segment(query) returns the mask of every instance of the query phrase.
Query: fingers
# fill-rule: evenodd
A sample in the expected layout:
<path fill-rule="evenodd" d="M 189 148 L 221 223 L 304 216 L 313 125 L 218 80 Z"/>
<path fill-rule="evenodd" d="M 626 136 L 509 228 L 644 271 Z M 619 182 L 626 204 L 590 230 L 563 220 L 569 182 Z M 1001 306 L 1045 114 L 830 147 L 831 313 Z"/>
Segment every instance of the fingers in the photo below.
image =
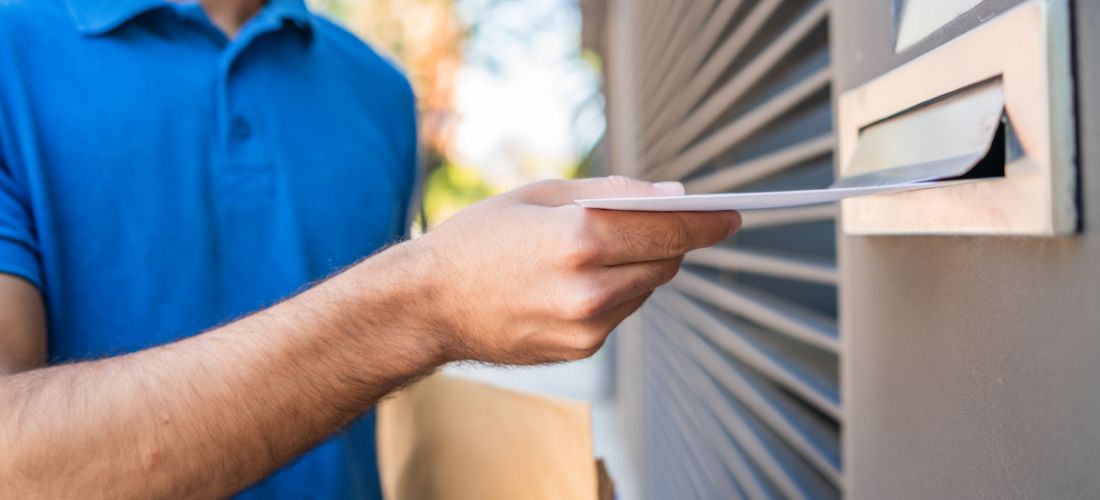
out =
<path fill-rule="evenodd" d="M 677 274 L 682 259 L 678 257 L 670 259 L 590 270 L 574 279 L 564 288 L 557 293 L 556 302 L 551 305 L 552 313 L 565 321 L 588 322 L 640 297 L 646 296 L 659 286 L 668 282 Z"/>
<path fill-rule="evenodd" d="M 576 360 L 589 357 L 596 353 L 606 340 L 607 336 L 624 320 L 640 308 L 653 292 L 654 288 L 671 280 L 675 275 L 681 260 L 677 258 L 659 262 L 643 263 L 607 269 L 605 273 L 612 278 L 610 282 L 596 289 L 590 296 L 605 298 L 599 307 L 587 307 L 581 316 L 574 316 L 575 327 L 570 329 L 556 350 L 559 360 Z"/>
<path fill-rule="evenodd" d="M 738 212 L 640 212 L 590 210 L 586 215 L 586 223 L 600 248 L 594 255 L 598 264 L 608 266 L 661 260 L 678 257 L 694 249 L 711 246 L 725 239 L 740 227 L 741 219 Z"/>
<path fill-rule="evenodd" d="M 517 192 L 528 203 L 550 206 L 572 205 L 576 199 L 611 197 L 670 196 L 679 196 L 684 194 L 683 185 L 677 182 L 668 182 L 652 183 L 619 176 L 611 176 L 576 180 L 553 180 L 536 183 L 526 187 Z"/>
<path fill-rule="evenodd" d="M 604 337 L 620 324 L 628 317 L 643 305 L 645 301 L 653 294 L 652 290 L 640 296 L 636 297 L 617 306 L 601 316 L 595 322 L 597 329 L 605 332 Z"/>
<path fill-rule="evenodd" d="M 647 296 L 656 288 L 670 281 L 678 273 L 683 257 L 675 257 L 656 261 L 643 262 L 610 267 L 597 271 L 598 287 L 607 298 L 596 314 L 599 315 L 640 297 Z"/>
<path fill-rule="evenodd" d="M 587 358 L 595 354 L 602 346 L 611 332 L 624 320 L 641 307 L 651 294 L 647 293 L 643 295 L 622 303 L 603 314 L 585 322 L 572 332 L 567 345 L 562 346 L 559 357 L 565 360 L 577 360 Z"/>
<path fill-rule="evenodd" d="M 670 213 L 585 210 L 573 204 L 575 200 L 584 198 L 646 196 L 674 196 L 684 194 L 683 186 L 676 182 L 650 183 L 617 176 L 570 181 L 545 181 L 522 188 L 513 194 L 526 203 L 547 206 L 568 214 L 576 223 L 571 250 L 585 260 L 594 255 L 602 257 L 595 264 L 607 266 L 672 258 L 694 249 L 716 244 L 740 227 L 740 215 L 734 212 L 674 212 Z"/>

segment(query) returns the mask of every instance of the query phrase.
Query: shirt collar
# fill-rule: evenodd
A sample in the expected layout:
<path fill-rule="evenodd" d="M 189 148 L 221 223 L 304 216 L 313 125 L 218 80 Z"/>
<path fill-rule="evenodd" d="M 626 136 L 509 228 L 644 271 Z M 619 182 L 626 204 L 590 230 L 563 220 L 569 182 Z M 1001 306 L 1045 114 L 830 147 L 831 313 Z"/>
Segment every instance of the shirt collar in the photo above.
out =
<path fill-rule="evenodd" d="M 144 13 L 157 8 L 167 6 L 166 0 L 66 0 L 67 7 L 79 31 L 86 34 L 100 34 L 105 33 Z"/>
<path fill-rule="evenodd" d="M 160 8 L 166 8 L 172 5 L 166 0 L 64 0 L 78 30 L 83 33 L 93 35 L 104 34 L 124 24 L 146 12 Z M 304 31 L 312 31 L 312 18 L 303 0 L 269 0 L 259 15 L 266 15 L 291 21 Z"/>
<path fill-rule="evenodd" d="M 265 8 L 271 16 L 291 21 L 302 30 L 311 32 L 313 27 L 311 15 L 306 5 L 304 0 L 268 0 Z"/>

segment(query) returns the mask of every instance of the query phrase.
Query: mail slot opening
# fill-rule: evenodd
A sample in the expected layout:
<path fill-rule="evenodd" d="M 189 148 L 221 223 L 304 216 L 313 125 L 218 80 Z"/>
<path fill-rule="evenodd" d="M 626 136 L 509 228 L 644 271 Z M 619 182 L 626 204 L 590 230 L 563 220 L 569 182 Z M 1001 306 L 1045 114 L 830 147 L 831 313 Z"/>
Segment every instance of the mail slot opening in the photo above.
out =
<path fill-rule="evenodd" d="M 846 171 L 848 175 L 833 184 L 837 188 L 890 185 L 933 181 L 1004 177 L 1009 143 L 1018 143 L 1010 137 L 1012 128 L 1005 114 L 1004 95 L 1001 81 L 996 79 L 971 86 L 875 122 L 860 130 L 855 152 Z"/>
<path fill-rule="evenodd" d="M 995 132 L 989 148 L 985 155 L 966 172 L 957 176 L 940 179 L 941 180 L 956 180 L 1001 177 L 1005 176 L 1005 165 L 1009 161 L 1008 144 L 1008 137 L 1012 133 L 1007 117 L 1002 117 L 1001 122 Z M 1013 157 L 1019 154 L 1018 147 Z M 1015 140 L 1011 142 L 1018 144 Z"/>

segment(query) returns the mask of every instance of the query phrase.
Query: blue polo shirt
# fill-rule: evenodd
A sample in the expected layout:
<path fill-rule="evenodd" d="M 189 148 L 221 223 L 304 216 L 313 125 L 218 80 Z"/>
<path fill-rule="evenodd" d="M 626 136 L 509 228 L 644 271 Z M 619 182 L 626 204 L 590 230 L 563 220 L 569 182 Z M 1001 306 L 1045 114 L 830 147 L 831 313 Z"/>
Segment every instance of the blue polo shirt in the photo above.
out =
<path fill-rule="evenodd" d="M 53 363 L 126 353 L 190 336 L 277 301 L 403 236 L 415 178 L 416 142 L 413 94 L 404 76 L 348 32 L 309 12 L 300 0 L 272 0 L 230 41 L 213 26 L 196 3 L 171 4 L 161 0 L 0 0 L 0 271 L 21 277 L 39 287 L 48 310 L 49 356 Z M 243 495 L 247 498 L 380 498 L 370 415 Z"/>

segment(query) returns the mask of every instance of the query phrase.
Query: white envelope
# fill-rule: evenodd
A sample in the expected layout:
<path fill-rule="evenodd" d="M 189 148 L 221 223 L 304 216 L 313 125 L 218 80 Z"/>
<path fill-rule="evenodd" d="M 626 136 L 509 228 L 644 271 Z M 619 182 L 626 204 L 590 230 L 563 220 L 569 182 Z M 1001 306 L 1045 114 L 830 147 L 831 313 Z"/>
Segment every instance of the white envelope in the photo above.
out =
<path fill-rule="evenodd" d="M 958 181 L 918 182 L 889 185 L 790 191 L 709 194 L 661 197 L 637 197 L 586 199 L 575 200 L 578 205 L 589 208 L 634 211 L 712 211 L 747 210 L 801 206 L 833 202 L 850 197 L 893 193 L 941 187 L 963 183 L 974 182 L 979 180 L 962 180 Z"/>

